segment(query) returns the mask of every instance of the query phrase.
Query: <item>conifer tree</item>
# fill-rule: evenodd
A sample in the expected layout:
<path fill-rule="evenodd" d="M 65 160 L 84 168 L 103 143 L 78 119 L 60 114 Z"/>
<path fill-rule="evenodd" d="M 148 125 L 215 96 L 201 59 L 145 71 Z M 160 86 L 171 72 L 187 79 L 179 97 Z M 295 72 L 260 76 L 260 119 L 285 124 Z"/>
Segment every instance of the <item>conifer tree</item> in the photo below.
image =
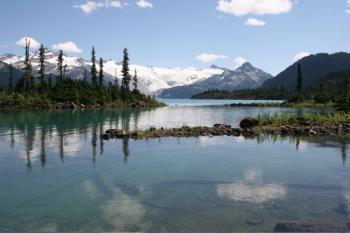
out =
<path fill-rule="evenodd" d="M 303 83 L 302 76 L 302 72 L 301 65 L 299 62 L 298 66 L 297 77 L 297 84 L 296 88 L 298 95 L 301 95 L 302 87 Z"/>
<path fill-rule="evenodd" d="M 32 66 L 30 60 L 30 39 L 29 41 L 26 37 L 25 42 L 25 52 L 24 69 L 24 74 L 23 76 L 24 86 L 26 90 L 26 91 L 30 91 L 32 88 L 33 83 L 32 70 Z"/>
<path fill-rule="evenodd" d="M 67 77 L 66 76 L 67 68 L 67 64 L 65 64 L 63 68 L 63 78 Z"/>
<path fill-rule="evenodd" d="M 123 77 L 122 80 L 122 89 L 125 91 L 129 91 L 130 87 L 129 86 L 131 78 L 129 71 L 129 58 L 127 48 L 125 48 L 123 52 L 122 72 Z"/>
<path fill-rule="evenodd" d="M 52 79 L 51 75 L 49 76 L 48 85 L 50 87 L 52 87 Z"/>
<path fill-rule="evenodd" d="M 8 87 L 9 91 L 12 91 L 13 89 L 13 71 L 14 69 L 12 64 L 10 64 L 9 69 L 9 74 Z"/>
<path fill-rule="evenodd" d="M 347 112 L 350 112 L 350 75 L 348 75 L 345 79 L 344 81 L 342 93 L 341 98 L 338 104 L 339 111 L 340 110 Z"/>
<path fill-rule="evenodd" d="M 96 60 L 96 55 L 94 46 L 92 47 L 91 58 L 92 65 L 91 68 L 91 82 L 93 86 L 97 86 L 97 77 Z"/>
<path fill-rule="evenodd" d="M 138 78 L 136 69 L 135 68 L 133 79 L 133 83 L 134 91 L 137 91 L 138 89 Z"/>
<path fill-rule="evenodd" d="M 88 70 L 84 69 L 83 82 L 85 83 L 89 82 L 87 80 L 87 71 Z"/>
<path fill-rule="evenodd" d="M 116 89 L 119 89 L 119 84 L 117 76 L 117 71 L 115 68 L 115 76 L 114 85 Z"/>
<path fill-rule="evenodd" d="M 99 72 L 99 86 L 102 87 L 103 85 L 104 74 L 103 67 L 104 67 L 103 64 L 103 60 L 104 59 L 100 58 L 99 63 L 100 67 Z"/>
<path fill-rule="evenodd" d="M 64 77 L 64 73 L 63 58 L 63 52 L 61 49 L 59 52 L 58 58 L 57 62 L 58 60 L 57 67 L 58 65 L 59 77 L 59 82 L 61 79 L 62 81 Z"/>
<path fill-rule="evenodd" d="M 45 49 L 43 45 L 41 45 L 39 49 L 39 75 L 41 86 L 44 82 L 45 74 Z"/>

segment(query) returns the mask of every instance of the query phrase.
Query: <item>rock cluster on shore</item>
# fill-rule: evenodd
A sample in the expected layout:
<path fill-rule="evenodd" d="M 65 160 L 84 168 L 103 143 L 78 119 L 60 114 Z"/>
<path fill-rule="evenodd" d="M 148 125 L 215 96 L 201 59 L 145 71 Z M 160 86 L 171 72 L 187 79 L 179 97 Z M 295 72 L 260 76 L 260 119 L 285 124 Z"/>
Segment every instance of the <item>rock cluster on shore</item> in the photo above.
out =
<path fill-rule="evenodd" d="M 276 135 L 295 136 L 307 135 L 311 136 L 322 135 L 329 135 L 333 136 L 350 134 L 350 123 L 341 124 L 329 123 L 322 123 L 308 122 L 302 119 L 290 125 L 274 126 L 276 125 L 260 125 L 258 120 L 254 118 L 245 118 L 240 123 L 240 128 L 235 128 L 230 125 L 224 124 L 215 124 L 214 126 L 210 127 L 201 126 L 195 127 L 184 126 L 179 128 L 165 129 L 163 128 L 157 129 L 153 127 L 147 130 L 140 130 L 131 132 L 127 132 L 117 129 L 108 129 L 102 136 L 103 139 L 108 140 L 114 138 L 128 138 L 139 139 L 150 138 L 173 137 L 187 137 L 210 136 L 256 136 L 264 134 Z"/>

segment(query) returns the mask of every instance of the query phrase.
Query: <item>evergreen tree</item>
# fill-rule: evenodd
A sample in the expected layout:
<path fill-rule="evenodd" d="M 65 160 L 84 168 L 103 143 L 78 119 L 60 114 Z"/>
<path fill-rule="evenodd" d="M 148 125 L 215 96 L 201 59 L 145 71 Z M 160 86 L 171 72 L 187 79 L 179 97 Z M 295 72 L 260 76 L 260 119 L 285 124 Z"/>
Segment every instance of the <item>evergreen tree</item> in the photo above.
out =
<path fill-rule="evenodd" d="M 127 48 L 125 48 L 123 52 L 122 72 L 122 77 L 123 75 L 122 82 L 122 90 L 127 91 L 129 91 L 130 87 L 129 86 L 131 78 L 129 71 L 129 58 Z"/>
<path fill-rule="evenodd" d="M 119 84 L 117 76 L 117 71 L 115 68 L 115 76 L 114 85 L 116 89 L 119 89 Z"/>
<path fill-rule="evenodd" d="M 320 95 L 323 95 L 324 93 L 324 84 L 322 83 L 320 83 Z"/>
<path fill-rule="evenodd" d="M 50 74 L 48 82 L 49 87 L 52 87 L 52 78 Z"/>
<path fill-rule="evenodd" d="M 93 86 L 97 86 L 97 77 L 96 60 L 96 55 L 94 46 L 92 47 L 91 58 L 92 65 L 91 68 L 91 82 Z"/>
<path fill-rule="evenodd" d="M 57 65 L 58 67 L 59 75 L 59 79 L 58 79 L 59 81 L 63 80 L 64 76 L 64 72 L 63 59 L 63 52 L 61 49 L 59 52 L 58 58 L 57 62 L 58 61 Z"/>
<path fill-rule="evenodd" d="M 87 79 L 88 81 L 87 76 L 87 71 L 88 70 L 84 69 L 83 81 L 84 83 L 88 83 L 88 82 Z"/>
<path fill-rule="evenodd" d="M 298 66 L 297 77 L 297 83 L 296 90 L 299 96 L 300 94 L 301 96 L 303 82 L 302 77 L 302 72 L 301 65 L 299 62 Z"/>
<path fill-rule="evenodd" d="M 43 45 L 41 45 L 39 49 L 39 74 L 41 86 L 44 82 L 45 74 L 45 49 Z"/>
<path fill-rule="evenodd" d="M 104 67 L 103 64 L 103 60 L 104 59 L 100 58 L 100 62 L 99 63 L 100 67 L 99 74 L 99 85 L 100 87 L 103 86 L 104 73 L 103 68 Z"/>
<path fill-rule="evenodd" d="M 341 99 L 339 101 L 338 106 L 339 110 L 347 112 L 350 112 L 350 75 L 349 75 L 345 78 L 342 93 L 343 91 Z"/>
<path fill-rule="evenodd" d="M 9 74 L 8 87 L 9 91 L 12 91 L 13 89 L 13 71 L 14 69 L 12 64 L 10 64 L 9 69 Z"/>
<path fill-rule="evenodd" d="M 63 68 L 63 78 L 67 77 L 66 76 L 67 68 L 67 64 L 65 64 Z"/>
<path fill-rule="evenodd" d="M 29 41 L 26 37 L 25 42 L 25 52 L 24 69 L 23 80 L 26 91 L 30 91 L 32 89 L 33 83 L 32 70 L 32 66 L 30 60 L 30 39 Z"/>
<path fill-rule="evenodd" d="M 135 69 L 133 79 L 133 83 L 134 91 L 137 91 L 138 89 L 138 79 L 137 72 Z"/>

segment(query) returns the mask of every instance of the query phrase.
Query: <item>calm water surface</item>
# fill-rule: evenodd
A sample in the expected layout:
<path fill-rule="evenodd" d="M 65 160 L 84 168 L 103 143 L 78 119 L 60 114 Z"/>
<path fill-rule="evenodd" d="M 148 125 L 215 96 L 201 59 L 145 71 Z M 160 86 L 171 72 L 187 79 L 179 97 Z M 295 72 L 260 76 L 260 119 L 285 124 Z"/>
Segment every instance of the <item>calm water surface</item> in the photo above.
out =
<path fill-rule="evenodd" d="M 283 111 L 302 113 L 303 111 L 295 109 L 261 108 L 234 108 L 218 106 L 184 106 L 176 105 L 149 111 L 97 111 L 46 113 L 0 113 L 0 231 L 37 232 L 132 231 L 177 232 L 200 231 L 204 232 L 223 231 L 271 231 L 277 222 L 293 220 L 331 220 L 337 223 L 349 222 L 350 196 L 350 171 L 347 163 L 348 141 L 344 139 L 328 138 L 296 138 L 262 137 L 251 139 L 227 137 L 169 138 L 136 141 L 130 140 L 100 141 L 100 133 L 109 128 L 139 129 L 151 126 L 162 127 L 209 125 L 216 123 L 238 124 L 240 119 L 248 115 L 255 116 L 260 113 L 271 113 Z"/>

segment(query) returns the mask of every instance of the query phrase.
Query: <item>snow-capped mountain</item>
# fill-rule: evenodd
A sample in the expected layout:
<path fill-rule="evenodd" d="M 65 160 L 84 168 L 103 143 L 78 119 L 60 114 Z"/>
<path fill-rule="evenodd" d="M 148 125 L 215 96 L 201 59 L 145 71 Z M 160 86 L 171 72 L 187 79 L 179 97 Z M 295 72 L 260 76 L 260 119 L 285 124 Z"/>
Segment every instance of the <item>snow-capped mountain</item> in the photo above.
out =
<path fill-rule="evenodd" d="M 132 74 L 136 70 L 139 77 L 139 86 L 140 90 L 147 94 L 154 94 L 162 90 L 178 86 L 189 85 L 198 81 L 207 79 L 215 75 L 223 74 L 223 70 L 218 68 L 196 69 L 192 67 L 183 69 L 179 68 L 162 68 L 150 66 L 132 65 L 129 66 Z M 90 79 L 90 73 L 91 61 L 78 57 L 63 55 L 64 63 L 67 67 L 66 76 L 75 79 L 83 79 L 85 72 Z M 108 60 L 104 60 L 104 67 L 105 79 L 106 85 L 109 81 L 114 82 L 115 76 L 119 79 L 119 83 L 121 83 L 121 72 L 122 68 L 121 63 L 110 59 Z M 57 64 L 57 53 L 48 49 L 46 52 L 46 74 L 56 76 L 58 75 Z M 11 54 L 5 54 L 0 57 L 0 61 L 8 64 L 12 64 L 15 68 L 19 69 L 23 68 L 24 56 L 18 56 Z M 39 70 L 39 61 L 38 52 L 36 52 L 31 55 L 31 62 L 33 67 L 34 75 Z M 99 69 L 98 64 L 97 67 Z"/>
<path fill-rule="evenodd" d="M 168 98 L 189 98 L 194 95 L 207 90 L 212 89 L 225 90 L 230 91 L 238 89 L 255 88 L 261 86 L 264 82 L 273 76 L 269 74 L 260 69 L 258 69 L 253 66 L 248 62 L 246 62 L 240 67 L 235 70 L 230 70 L 225 68 L 221 68 L 217 66 L 211 66 L 211 68 L 216 69 L 221 69 L 222 73 L 212 76 L 206 79 L 197 81 L 189 85 L 174 87 L 164 90 L 160 94 L 161 97 Z"/>
<path fill-rule="evenodd" d="M 167 98 L 188 98 L 195 94 L 210 89 L 231 90 L 247 88 L 254 88 L 260 86 L 263 82 L 272 77 L 271 75 L 261 70 L 254 67 L 248 62 L 237 69 L 233 70 L 212 65 L 211 67 L 204 69 L 196 69 L 192 67 L 183 69 L 179 68 L 164 68 L 149 66 L 145 66 L 130 64 L 131 73 L 136 70 L 139 77 L 139 88 L 142 92 Z M 83 79 L 86 74 L 90 80 L 90 70 L 92 63 L 88 60 L 78 57 L 63 55 L 64 65 L 67 65 L 66 70 L 66 76 L 73 79 Z M 120 62 L 110 59 L 104 61 L 105 85 L 110 82 L 114 83 L 115 76 L 119 79 L 119 83 L 121 83 L 121 74 L 122 66 Z M 57 62 L 58 53 L 50 50 L 46 50 L 46 74 L 54 77 L 58 77 Z M 12 64 L 19 73 L 23 67 L 24 56 L 19 56 L 11 54 L 5 54 L 0 57 L 0 62 L 7 64 Z M 39 67 L 39 52 L 31 53 L 31 61 L 33 68 L 34 75 L 37 74 Z M 3 85 L 7 83 L 7 79 L 2 77 L 0 84 Z M 15 77 L 21 77 L 19 74 Z M 97 68 L 99 69 L 98 63 Z"/>

